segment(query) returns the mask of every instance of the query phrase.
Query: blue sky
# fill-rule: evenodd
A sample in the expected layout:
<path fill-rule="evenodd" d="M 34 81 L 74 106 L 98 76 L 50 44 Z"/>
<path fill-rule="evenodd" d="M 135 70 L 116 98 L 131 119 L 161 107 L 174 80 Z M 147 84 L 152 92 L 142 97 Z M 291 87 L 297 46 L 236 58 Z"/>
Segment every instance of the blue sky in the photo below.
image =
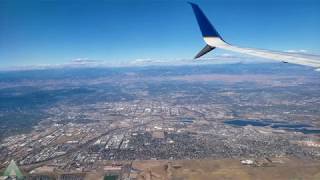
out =
<path fill-rule="evenodd" d="M 100 60 L 112 63 L 125 63 L 137 59 L 167 59 L 192 58 L 204 45 L 201 35 L 190 7 L 185 1 L 164 0 L 160 1 L 144 0 L 106 0 L 102 1 L 90 0 L 69 0 L 65 1 L 59 0 L 30 0 L 26 1 L 10 0 L 0 0 L 0 67 L 23 66 L 42 64 L 60 64 L 67 63 L 75 59 L 87 59 Z M 215 0 L 208 1 L 201 0 L 194 0 L 204 11 L 225 40 L 237 45 L 274 50 L 306 50 L 310 53 L 320 54 L 320 1 L 316 0 Z M 225 52 L 219 50 L 210 53 L 205 57 L 211 57 Z"/>

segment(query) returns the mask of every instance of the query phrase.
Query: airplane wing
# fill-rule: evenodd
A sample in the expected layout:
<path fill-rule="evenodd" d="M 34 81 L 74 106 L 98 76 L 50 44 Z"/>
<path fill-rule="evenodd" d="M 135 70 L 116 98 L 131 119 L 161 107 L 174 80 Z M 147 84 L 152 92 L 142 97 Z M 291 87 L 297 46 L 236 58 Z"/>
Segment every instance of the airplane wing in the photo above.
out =
<path fill-rule="evenodd" d="M 263 58 L 270 59 L 282 62 L 303 65 L 318 68 L 317 71 L 320 71 L 320 56 L 314 55 L 302 54 L 294 53 L 280 52 L 267 50 L 247 48 L 238 47 L 230 44 L 223 40 L 223 39 L 220 35 L 212 25 L 199 6 L 193 3 L 190 3 L 194 12 L 197 21 L 201 31 L 203 38 L 207 45 L 195 56 L 195 59 L 200 57 L 214 49 L 219 48 L 236 52 L 242 53 L 259 57 Z"/>

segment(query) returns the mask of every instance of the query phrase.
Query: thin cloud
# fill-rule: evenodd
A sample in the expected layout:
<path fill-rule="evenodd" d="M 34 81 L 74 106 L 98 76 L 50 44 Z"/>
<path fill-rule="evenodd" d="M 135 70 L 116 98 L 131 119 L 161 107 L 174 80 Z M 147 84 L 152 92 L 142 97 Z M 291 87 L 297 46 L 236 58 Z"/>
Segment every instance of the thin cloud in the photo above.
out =
<path fill-rule="evenodd" d="M 301 49 L 295 50 L 293 49 L 289 49 L 291 50 L 287 50 L 284 52 L 293 53 L 307 53 L 308 51 L 309 50 Z"/>

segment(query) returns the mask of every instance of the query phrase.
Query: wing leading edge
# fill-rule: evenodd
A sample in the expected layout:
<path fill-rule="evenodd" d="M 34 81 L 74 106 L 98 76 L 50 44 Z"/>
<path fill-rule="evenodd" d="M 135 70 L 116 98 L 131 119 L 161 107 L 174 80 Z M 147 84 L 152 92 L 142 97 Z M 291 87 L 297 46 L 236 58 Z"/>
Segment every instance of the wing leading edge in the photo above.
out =
<path fill-rule="evenodd" d="M 201 31 L 203 38 L 207 45 L 194 57 L 198 58 L 209 52 L 215 48 L 219 48 L 232 51 L 241 53 L 255 56 L 263 58 L 270 59 L 282 62 L 302 65 L 316 68 L 320 68 L 320 57 L 315 55 L 299 54 L 293 53 L 279 52 L 267 50 L 255 49 L 249 48 L 245 48 L 234 46 L 224 41 L 220 35 L 205 15 L 198 5 L 194 4 L 195 3 L 190 3 Z"/>

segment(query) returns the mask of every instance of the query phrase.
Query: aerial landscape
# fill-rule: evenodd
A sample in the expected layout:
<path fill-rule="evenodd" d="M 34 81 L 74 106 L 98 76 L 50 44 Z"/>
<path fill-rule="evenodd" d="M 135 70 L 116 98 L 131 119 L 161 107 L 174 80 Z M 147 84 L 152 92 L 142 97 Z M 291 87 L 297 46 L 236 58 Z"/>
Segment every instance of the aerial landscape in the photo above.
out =
<path fill-rule="evenodd" d="M 320 167 L 320 109 L 320 75 L 316 72 L 300 66 L 277 63 L 266 63 L 262 69 L 260 64 L 195 65 L 175 66 L 154 66 L 106 68 L 64 68 L 1 72 L 0 86 L 1 140 L 0 150 L 2 167 L 6 167 L 13 158 L 20 168 L 30 171 L 32 176 L 55 176 L 62 173 L 71 173 L 75 176 L 86 177 L 99 168 L 104 173 L 109 172 L 123 178 L 135 177 L 146 178 L 149 168 L 138 168 L 140 161 L 159 161 L 159 166 L 167 166 L 166 175 L 180 177 L 178 169 L 183 167 L 181 160 L 210 160 L 233 159 L 240 165 L 240 160 L 248 160 L 243 162 L 258 167 L 279 166 L 300 159 L 307 160 L 309 165 L 316 164 L 313 168 Z M 155 167 L 155 176 L 163 176 Z M 319 171 L 310 171 L 319 178 Z M 167 164 L 160 160 L 168 160 Z"/>
<path fill-rule="evenodd" d="M 43 0 L 0 0 L 0 180 L 320 180 L 320 2 L 316 0 L 197 0 L 190 2 L 177 0 Z"/>

